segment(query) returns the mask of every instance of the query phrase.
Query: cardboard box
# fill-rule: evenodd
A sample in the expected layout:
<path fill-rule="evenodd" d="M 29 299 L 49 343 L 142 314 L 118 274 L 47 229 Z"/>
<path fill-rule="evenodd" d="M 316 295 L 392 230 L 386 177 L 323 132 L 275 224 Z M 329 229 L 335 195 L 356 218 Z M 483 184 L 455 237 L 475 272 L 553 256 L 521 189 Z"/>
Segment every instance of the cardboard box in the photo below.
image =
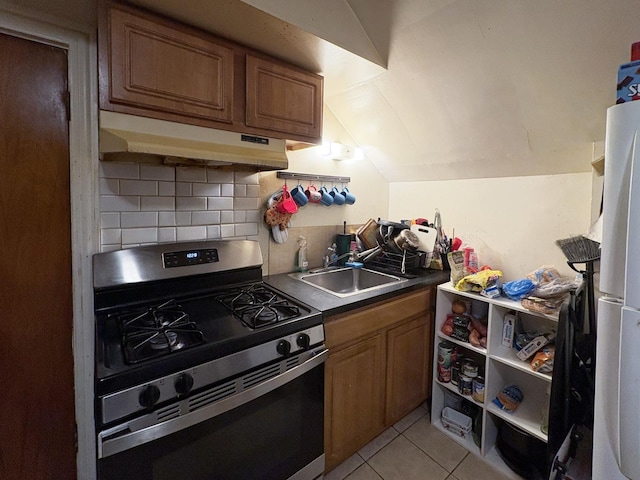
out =
<path fill-rule="evenodd" d="M 635 100 L 640 100 L 640 60 L 620 65 L 618 72 L 617 95 L 616 104 L 624 103 Z"/>

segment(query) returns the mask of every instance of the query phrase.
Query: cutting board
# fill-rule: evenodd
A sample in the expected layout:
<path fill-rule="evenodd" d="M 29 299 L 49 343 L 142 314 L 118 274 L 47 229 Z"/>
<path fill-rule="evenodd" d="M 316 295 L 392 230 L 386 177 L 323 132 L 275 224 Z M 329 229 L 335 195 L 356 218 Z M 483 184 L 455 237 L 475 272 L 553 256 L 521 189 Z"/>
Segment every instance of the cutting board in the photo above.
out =
<path fill-rule="evenodd" d="M 418 250 L 424 252 L 432 252 L 434 248 L 435 243 L 437 236 L 437 232 L 435 228 L 428 227 L 416 224 L 411 225 L 411 231 L 415 233 L 418 237 L 419 241 L 419 245 Z"/>

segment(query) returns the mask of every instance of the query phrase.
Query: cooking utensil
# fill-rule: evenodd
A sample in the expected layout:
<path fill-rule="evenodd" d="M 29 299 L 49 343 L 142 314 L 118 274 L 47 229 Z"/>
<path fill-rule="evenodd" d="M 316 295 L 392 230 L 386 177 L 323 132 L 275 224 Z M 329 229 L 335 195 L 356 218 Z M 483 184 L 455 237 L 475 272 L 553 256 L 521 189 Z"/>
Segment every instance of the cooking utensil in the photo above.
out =
<path fill-rule="evenodd" d="M 418 236 L 414 232 L 409 229 L 403 229 L 394 236 L 393 235 L 392 242 L 402 251 L 413 251 L 417 250 L 420 244 Z"/>
<path fill-rule="evenodd" d="M 373 219 L 369 219 L 366 223 L 359 227 L 357 231 L 356 230 L 356 235 L 362 246 L 365 250 L 368 250 L 374 248 L 378 245 L 376 238 L 376 234 L 378 230 L 378 226 L 377 222 Z"/>
<path fill-rule="evenodd" d="M 418 238 L 419 242 L 418 250 L 420 251 L 429 253 L 433 251 L 435 245 L 437 234 L 437 230 L 434 228 L 424 226 L 417 224 L 411 225 L 411 231 L 415 233 Z"/>
<path fill-rule="evenodd" d="M 401 267 L 401 273 L 404 274 L 406 273 L 406 255 L 407 251 L 416 251 L 419 245 L 419 240 L 416 234 L 409 229 L 403 229 L 394 237 L 392 243 L 398 248 L 402 251 L 403 257 Z"/>

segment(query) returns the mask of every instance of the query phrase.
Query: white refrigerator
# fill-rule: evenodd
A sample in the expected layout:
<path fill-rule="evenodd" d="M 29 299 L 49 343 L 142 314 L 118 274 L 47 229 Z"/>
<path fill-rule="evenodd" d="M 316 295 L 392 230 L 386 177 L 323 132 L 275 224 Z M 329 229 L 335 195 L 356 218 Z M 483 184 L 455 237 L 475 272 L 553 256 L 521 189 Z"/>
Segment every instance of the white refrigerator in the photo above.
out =
<path fill-rule="evenodd" d="M 606 125 L 604 191 L 600 276 L 600 290 L 603 296 L 598 301 L 598 314 L 593 445 L 593 479 L 622 480 L 627 479 L 640 480 L 640 101 L 633 101 L 608 108 Z"/>

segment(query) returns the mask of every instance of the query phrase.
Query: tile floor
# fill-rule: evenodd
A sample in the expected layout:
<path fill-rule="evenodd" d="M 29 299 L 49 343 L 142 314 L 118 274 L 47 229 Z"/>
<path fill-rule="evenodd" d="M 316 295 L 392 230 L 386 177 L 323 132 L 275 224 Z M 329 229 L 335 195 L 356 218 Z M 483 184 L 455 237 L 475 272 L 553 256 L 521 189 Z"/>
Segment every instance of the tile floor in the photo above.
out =
<path fill-rule="evenodd" d="M 424 405 L 412 412 L 392 427 L 388 429 L 326 475 L 323 480 L 508 480 L 508 478 L 446 436 L 430 424 L 429 412 Z"/>

